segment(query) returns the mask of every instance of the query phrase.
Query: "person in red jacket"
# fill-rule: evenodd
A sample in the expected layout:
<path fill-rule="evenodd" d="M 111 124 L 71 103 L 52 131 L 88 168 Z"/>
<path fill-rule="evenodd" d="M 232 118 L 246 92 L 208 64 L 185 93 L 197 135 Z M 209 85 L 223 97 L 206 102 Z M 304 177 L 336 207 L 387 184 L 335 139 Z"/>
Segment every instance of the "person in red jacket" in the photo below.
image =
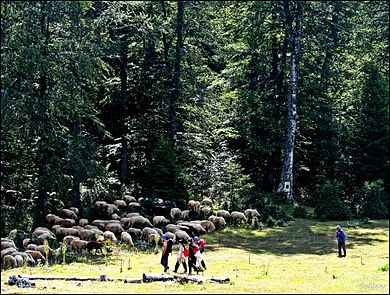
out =
<path fill-rule="evenodd" d="M 197 260 L 199 263 L 203 268 L 205 270 L 207 269 L 204 261 L 202 255 L 204 253 L 205 247 L 205 241 L 203 239 L 199 239 L 196 235 L 194 238 L 195 243 L 197 246 L 199 250 L 199 253 L 196 253 L 195 257 L 196 255 Z"/>
<path fill-rule="evenodd" d="M 188 260 L 188 266 L 189 272 L 188 270 L 188 275 L 191 275 L 192 271 L 193 268 L 197 273 L 198 274 L 200 270 L 196 265 L 196 259 L 195 254 L 198 250 L 197 246 L 196 245 L 191 238 L 188 241 L 188 246 L 189 244 L 188 251 L 189 249 Z"/>

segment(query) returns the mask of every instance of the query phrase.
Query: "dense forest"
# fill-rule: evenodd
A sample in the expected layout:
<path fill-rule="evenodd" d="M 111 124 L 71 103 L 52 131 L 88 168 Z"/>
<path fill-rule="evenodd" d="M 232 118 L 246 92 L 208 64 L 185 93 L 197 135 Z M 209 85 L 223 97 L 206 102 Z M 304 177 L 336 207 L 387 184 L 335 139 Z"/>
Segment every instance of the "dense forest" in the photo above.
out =
<path fill-rule="evenodd" d="M 389 5 L 387 1 L 61 1 L 1 1 L 1 223 L 2 237 L 14 228 L 28 230 L 45 223 L 46 214 L 64 207 L 77 206 L 85 217 L 91 216 L 91 205 L 97 200 L 111 201 L 125 194 L 144 198 L 152 209 L 160 198 L 169 206 L 185 207 L 189 199 L 200 200 L 206 197 L 212 199 L 216 207 L 228 210 L 255 208 L 262 212 L 267 210 L 281 214 L 280 203 L 314 206 L 315 218 L 335 220 L 355 218 L 388 218 L 389 176 Z"/>

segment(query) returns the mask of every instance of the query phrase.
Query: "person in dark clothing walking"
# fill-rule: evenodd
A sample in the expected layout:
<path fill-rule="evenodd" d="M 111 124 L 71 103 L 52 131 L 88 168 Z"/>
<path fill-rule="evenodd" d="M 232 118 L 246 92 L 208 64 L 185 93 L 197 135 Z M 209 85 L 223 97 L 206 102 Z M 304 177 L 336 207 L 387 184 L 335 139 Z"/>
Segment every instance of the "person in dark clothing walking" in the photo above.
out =
<path fill-rule="evenodd" d="M 172 251 L 172 243 L 173 243 L 171 239 L 167 240 L 167 236 L 165 235 L 162 236 L 163 242 L 163 247 L 162 251 L 161 264 L 162 264 L 164 268 L 164 272 L 166 272 L 169 270 L 168 263 L 168 259 L 169 255 Z"/>
<path fill-rule="evenodd" d="M 337 225 L 336 237 L 338 242 L 338 257 L 346 257 L 346 249 L 345 245 L 346 237 L 344 231 L 342 230 L 340 225 Z M 343 249 L 343 255 L 341 255 L 341 249 Z"/>
<path fill-rule="evenodd" d="M 198 251 L 198 249 L 195 244 L 194 244 L 192 239 L 189 239 L 188 242 L 189 247 L 188 264 L 188 268 L 189 270 L 188 275 L 192 275 L 191 274 L 193 268 L 197 273 L 198 274 L 200 270 L 199 269 L 196 265 L 197 258 L 195 256 L 196 251 Z"/>

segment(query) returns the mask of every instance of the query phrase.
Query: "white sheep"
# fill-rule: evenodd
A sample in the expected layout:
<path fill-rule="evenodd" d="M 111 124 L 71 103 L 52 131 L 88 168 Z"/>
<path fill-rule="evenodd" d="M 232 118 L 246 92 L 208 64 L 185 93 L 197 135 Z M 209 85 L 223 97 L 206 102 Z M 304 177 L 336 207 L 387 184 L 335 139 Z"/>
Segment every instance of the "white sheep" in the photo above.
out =
<path fill-rule="evenodd" d="M 130 234 L 126 232 L 122 232 L 121 235 L 121 240 L 126 243 L 130 246 L 134 246 L 134 244 L 132 240 L 132 238 Z"/>

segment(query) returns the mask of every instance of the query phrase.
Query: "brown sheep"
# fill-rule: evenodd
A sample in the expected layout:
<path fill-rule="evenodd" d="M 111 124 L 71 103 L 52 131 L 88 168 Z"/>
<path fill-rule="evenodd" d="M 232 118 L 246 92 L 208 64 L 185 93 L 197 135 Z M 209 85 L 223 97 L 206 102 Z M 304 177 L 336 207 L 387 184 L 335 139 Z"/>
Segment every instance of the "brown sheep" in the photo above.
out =
<path fill-rule="evenodd" d="M 84 227 L 89 224 L 89 221 L 88 220 L 83 218 L 84 219 L 80 219 L 78 223 L 79 223 L 80 226 Z"/>
<path fill-rule="evenodd" d="M 46 254 L 45 247 L 44 245 L 40 245 L 35 248 L 35 251 L 39 251 L 45 258 L 46 259 L 47 259 Z M 49 257 L 54 257 L 55 253 L 55 252 L 52 248 L 48 247 L 48 253 Z"/>
<path fill-rule="evenodd" d="M 170 221 L 163 216 L 154 216 L 152 220 L 155 227 L 159 227 L 169 224 Z"/>
<path fill-rule="evenodd" d="M 17 262 L 15 258 L 16 257 L 14 257 L 10 255 L 5 255 L 3 258 L 3 265 L 4 269 L 15 268 L 17 267 Z"/>
<path fill-rule="evenodd" d="M 132 238 L 130 234 L 126 232 L 122 232 L 121 235 L 121 240 L 130 246 L 134 246 L 134 244 L 132 240 Z"/>
<path fill-rule="evenodd" d="M 41 252 L 34 250 L 26 250 L 25 253 L 30 254 L 34 259 L 37 263 L 41 261 L 44 262 L 46 261 L 45 257 L 43 256 Z"/>
<path fill-rule="evenodd" d="M 82 251 L 87 249 L 87 243 L 89 242 L 82 240 L 75 239 L 71 241 L 71 249 L 75 252 L 82 252 Z"/>
<path fill-rule="evenodd" d="M 181 210 L 179 208 L 175 207 L 176 208 L 171 208 L 170 212 L 170 216 L 174 219 L 180 218 L 181 216 Z"/>

